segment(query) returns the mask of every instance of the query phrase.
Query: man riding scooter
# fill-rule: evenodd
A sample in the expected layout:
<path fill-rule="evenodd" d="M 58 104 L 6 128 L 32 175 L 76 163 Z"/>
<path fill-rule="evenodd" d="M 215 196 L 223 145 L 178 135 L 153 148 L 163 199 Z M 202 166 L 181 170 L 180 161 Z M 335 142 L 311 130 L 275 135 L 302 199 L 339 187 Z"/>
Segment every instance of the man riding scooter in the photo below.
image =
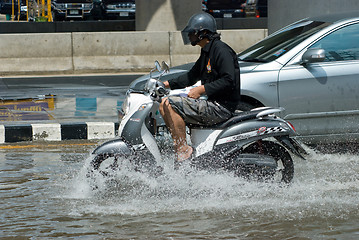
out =
<path fill-rule="evenodd" d="M 172 89 L 179 89 L 194 85 L 197 81 L 201 80 L 201 85 L 191 89 L 187 97 L 179 96 L 170 96 L 162 100 L 160 107 L 160 112 L 166 124 L 169 129 L 174 142 L 174 148 L 177 154 L 177 160 L 174 165 L 177 167 L 186 160 L 191 159 L 194 149 L 186 143 L 186 124 L 193 124 L 203 126 L 209 126 L 226 121 L 233 116 L 235 110 L 240 99 L 240 78 L 238 61 L 235 51 L 225 43 L 220 40 L 220 34 L 217 33 L 217 28 L 215 19 L 210 15 L 204 12 L 193 15 L 189 20 L 187 26 L 181 31 L 184 44 L 186 45 L 190 43 L 193 47 L 197 45 L 201 47 L 201 53 L 199 58 L 189 72 L 174 79 L 164 82 L 165 87 Z M 208 99 L 199 98 L 204 95 L 208 95 Z"/>
<path fill-rule="evenodd" d="M 201 56 L 189 72 L 180 76 L 176 79 L 163 82 L 161 77 L 165 77 L 170 68 L 164 61 L 161 66 L 157 60 L 148 77 L 136 79 L 130 85 L 122 109 L 124 114 L 121 119 L 118 131 L 118 138 L 106 142 L 97 147 L 93 152 L 93 158 L 90 164 L 89 176 L 98 173 L 104 176 L 109 176 L 112 171 L 120 170 L 122 162 L 127 161 L 133 166 L 134 170 L 140 172 L 147 172 L 154 176 L 164 175 L 161 142 L 157 137 L 161 136 L 162 120 L 158 114 L 159 109 L 172 135 L 177 156 L 175 163 L 175 169 L 187 163 L 195 169 L 209 171 L 218 169 L 230 171 L 239 176 L 278 180 L 288 183 L 293 179 L 294 171 L 294 165 L 290 153 L 300 156 L 306 151 L 292 138 L 296 135 L 294 127 L 274 114 L 284 110 L 280 108 L 265 107 L 239 113 L 234 113 L 239 103 L 240 87 L 239 68 L 235 52 L 219 39 L 214 18 L 204 13 L 193 15 L 183 33 L 184 43 L 201 46 Z M 191 147 L 186 141 L 186 127 L 190 130 L 188 136 L 191 140 Z M 185 88 L 194 84 L 201 79 L 201 86 Z M 178 90 L 165 91 L 165 87 Z M 207 95 L 208 99 L 202 99 L 201 95 Z"/>

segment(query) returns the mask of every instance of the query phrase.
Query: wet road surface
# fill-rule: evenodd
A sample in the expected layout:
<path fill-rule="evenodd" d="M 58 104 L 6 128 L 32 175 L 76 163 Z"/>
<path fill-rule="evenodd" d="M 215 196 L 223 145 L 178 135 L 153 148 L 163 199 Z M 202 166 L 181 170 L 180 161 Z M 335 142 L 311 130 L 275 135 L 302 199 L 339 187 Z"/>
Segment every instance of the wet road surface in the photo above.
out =
<path fill-rule="evenodd" d="M 123 91 L 123 89 L 127 87 L 131 81 L 138 77 L 143 75 L 143 73 L 129 73 L 131 74 L 93 75 L 72 75 L 50 76 L 34 76 L 12 77 L 0 77 L 0 93 L 1 99 L 31 98 L 40 95 L 74 96 L 85 96 L 100 97 L 117 95 Z"/>
<path fill-rule="evenodd" d="M 101 141 L 77 141 L 17 143 L 0 145 L 0 239 L 53 239 L 61 237 L 67 239 L 359 239 L 359 155 L 346 153 L 338 154 L 323 154 L 312 151 L 307 160 L 294 159 L 296 169 L 294 181 L 291 185 L 285 187 L 270 183 L 250 182 L 223 172 L 214 173 L 202 172 L 185 173 L 173 171 L 173 157 L 169 156 L 163 164 L 166 173 L 162 176 L 155 178 L 133 171 L 123 158 L 123 168 L 116 172 L 112 178 L 98 178 L 99 189 L 94 190 L 87 175 L 91 152 Z M 106 120 L 117 119 L 117 111 L 129 83 L 118 78 L 98 78 L 57 79 L 29 81 L 29 79 L 12 79 L 0 78 L 0 95 L 3 101 L 29 98 L 33 102 L 45 100 L 51 105 L 51 99 L 45 95 L 53 95 L 53 109 L 44 107 L 44 114 L 54 117 L 45 121 L 56 121 L 85 119 Z M 22 110 L 11 110 L 18 114 Z M 20 117 L 17 122 L 23 121 Z"/>
<path fill-rule="evenodd" d="M 171 155 L 163 164 L 166 174 L 156 179 L 134 171 L 124 163 L 123 167 L 110 179 L 97 179 L 100 187 L 96 190 L 91 189 L 86 169 L 91 151 L 99 142 L 79 141 L 64 141 L 55 143 L 27 143 L 1 145 L 0 153 L 0 239 L 5 239 L 19 237 L 35 239 L 53 239 L 61 237 L 67 239 L 354 239 L 359 239 L 359 156 L 354 154 L 321 154 L 312 151 L 307 160 L 293 159 L 296 167 L 294 182 L 286 187 L 268 183 L 250 182 L 223 172 L 216 173 L 196 172 L 185 174 L 173 171 Z"/>
<path fill-rule="evenodd" d="M 0 121 L 4 124 L 36 123 L 55 122 L 84 122 L 88 121 L 103 122 L 118 122 L 117 111 L 121 106 L 126 91 L 130 82 L 141 75 L 139 72 L 132 74 L 97 75 L 65 76 L 50 76 L 4 77 L 0 78 Z"/>

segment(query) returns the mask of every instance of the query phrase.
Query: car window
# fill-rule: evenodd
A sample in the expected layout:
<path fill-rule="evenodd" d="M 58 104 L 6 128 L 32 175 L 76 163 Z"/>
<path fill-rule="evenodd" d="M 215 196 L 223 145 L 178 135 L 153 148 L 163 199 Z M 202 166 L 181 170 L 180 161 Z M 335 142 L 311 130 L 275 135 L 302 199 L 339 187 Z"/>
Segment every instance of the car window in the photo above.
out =
<path fill-rule="evenodd" d="M 326 22 L 308 21 L 301 21 L 278 31 L 279 32 L 274 33 L 267 38 L 263 40 L 244 51 L 238 55 L 239 60 L 245 61 L 264 62 L 268 62 L 272 61 L 276 59 L 290 50 L 298 44 L 307 38 L 316 33 L 330 24 Z"/>
<path fill-rule="evenodd" d="M 310 48 L 321 48 L 325 50 L 326 56 L 325 61 L 329 62 L 330 61 L 338 61 L 355 60 L 359 60 L 359 24 L 355 24 L 342 28 L 330 34 L 319 41 Z"/>

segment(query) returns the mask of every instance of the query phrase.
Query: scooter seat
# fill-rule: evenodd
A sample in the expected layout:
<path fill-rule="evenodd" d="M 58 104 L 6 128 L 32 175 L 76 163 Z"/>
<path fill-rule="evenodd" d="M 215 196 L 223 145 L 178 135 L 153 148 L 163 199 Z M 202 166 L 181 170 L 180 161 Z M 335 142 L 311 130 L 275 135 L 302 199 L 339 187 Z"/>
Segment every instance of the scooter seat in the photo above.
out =
<path fill-rule="evenodd" d="M 204 128 L 215 129 L 222 129 L 228 127 L 237 123 L 252 119 L 256 119 L 255 118 L 264 116 L 278 112 L 280 112 L 284 109 L 280 108 L 262 107 L 261 108 L 257 108 L 250 111 L 238 111 L 236 110 L 233 117 L 223 122 L 217 124 L 206 126 L 190 124 L 188 126 L 191 128 L 199 128 L 206 129 Z"/>
<path fill-rule="evenodd" d="M 221 123 L 210 126 L 208 127 L 213 128 L 225 128 L 240 122 L 242 122 L 246 120 L 255 119 L 260 110 L 256 111 L 246 111 L 237 113 L 235 112 L 234 116 L 226 121 Z"/>
<path fill-rule="evenodd" d="M 204 129 L 208 128 L 213 129 L 222 129 L 230 126 L 239 122 L 256 118 L 257 114 L 263 110 L 253 110 L 251 111 L 239 111 L 234 113 L 234 116 L 227 120 L 223 122 L 217 124 L 205 126 L 201 125 L 189 124 L 188 126 L 191 128 L 200 128 Z"/>

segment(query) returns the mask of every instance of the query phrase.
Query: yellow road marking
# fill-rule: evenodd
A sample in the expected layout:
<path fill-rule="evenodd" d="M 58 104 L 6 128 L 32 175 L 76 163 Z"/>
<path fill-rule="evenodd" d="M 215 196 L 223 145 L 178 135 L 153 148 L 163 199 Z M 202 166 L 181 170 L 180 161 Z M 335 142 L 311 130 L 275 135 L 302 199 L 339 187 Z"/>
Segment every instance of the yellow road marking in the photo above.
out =
<path fill-rule="evenodd" d="M 89 146 L 98 144 L 96 143 L 73 143 L 55 144 L 47 144 L 41 143 L 43 144 L 37 144 L 19 145 L 8 145 L 0 146 L 0 149 L 14 149 L 31 148 L 36 148 L 53 147 L 58 147 L 75 146 Z"/>

